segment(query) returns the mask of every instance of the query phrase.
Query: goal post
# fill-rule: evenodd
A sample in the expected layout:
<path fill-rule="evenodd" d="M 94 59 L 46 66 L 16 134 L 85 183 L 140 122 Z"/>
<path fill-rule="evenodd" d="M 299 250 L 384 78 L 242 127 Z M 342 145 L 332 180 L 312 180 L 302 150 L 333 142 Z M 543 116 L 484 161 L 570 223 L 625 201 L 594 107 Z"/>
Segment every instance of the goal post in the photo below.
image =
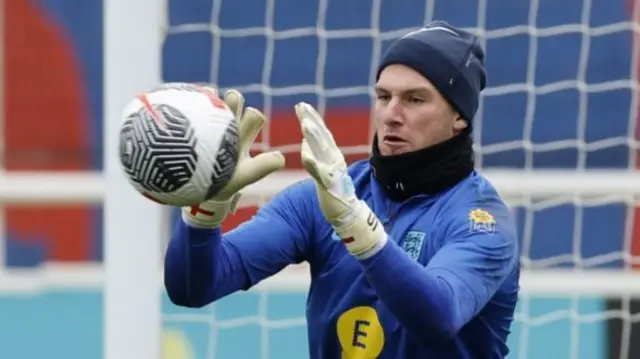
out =
<path fill-rule="evenodd" d="M 158 205 L 143 198 L 130 186 L 122 172 L 119 157 L 119 134 L 122 110 L 140 92 L 156 86 L 161 82 L 161 51 L 163 40 L 163 23 L 164 5 L 156 0 L 104 0 L 104 118 L 104 174 L 101 179 L 104 226 L 104 339 L 105 359 L 161 358 L 160 334 L 162 328 L 159 280 L 163 237 L 167 236 L 167 223 L 161 219 L 163 212 Z M 80 190 L 83 185 L 68 183 L 66 188 Z"/>

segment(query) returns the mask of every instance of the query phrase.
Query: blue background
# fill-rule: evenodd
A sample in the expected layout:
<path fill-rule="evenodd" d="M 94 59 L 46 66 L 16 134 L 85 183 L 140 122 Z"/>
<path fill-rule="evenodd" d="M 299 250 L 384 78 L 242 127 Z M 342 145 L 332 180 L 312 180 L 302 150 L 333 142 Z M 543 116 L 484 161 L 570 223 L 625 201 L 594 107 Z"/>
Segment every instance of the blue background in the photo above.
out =
<path fill-rule="evenodd" d="M 627 168 L 633 153 L 627 143 L 630 122 L 634 122 L 635 102 L 628 82 L 632 77 L 633 34 L 628 27 L 601 28 L 629 21 L 631 12 L 623 0 L 593 0 L 589 17 L 583 22 L 583 1 L 571 0 L 539 0 L 535 17 L 530 24 L 531 2 L 522 0 L 491 0 L 485 9 L 479 9 L 475 0 L 436 0 L 432 16 L 466 28 L 484 27 L 489 81 L 482 111 L 477 118 L 477 138 L 483 147 L 513 142 L 517 145 L 482 155 L 483 167 L 536 168 Z M 367 31 L 341 38 L 340 31 L 371 28 L 372 1 L 328 0 L 323 26 L 330 36 L 326 41 L 315 32 L 274 40 L 258 31 L 248 37 L 215 37 L 209 32 L 171 32 L 162 51 L 164 81 L 210 81 L 221 87 L 235 87 L 261 83 L 273 89 L 315 84 L 321 45 L 326 43 L 326 61 L 320 77 L 325 90 L 369 86 L 376 38 Z M 0 295 L 0 338 L 10 338 L 0 346 L 0 357 L 39 357 L 94 358 L 99 354 L 101 330 L 99 290 L 84 292 L 47 292 L 37 296 Z M 625 250 L 624 232 L 628 209 L 624 203 L 579 208 L 570 203 L 537 210 L 533 213 L 534 231 L 525 233 L 525 209 L 516 209 L 522 238 L 531 243 L 525 255 L 534 260 L 574 254 L 583 259 Z M 91 103 L 89 117 L 94 169 L 102 167 L 102 3 L 98 1 L 40 0 L 37 4 L 60 27 L 73 45 L 73 55 L 84 69 L 84 86 Z M 318 20 L 318 0 L 274 0 L 273 16 L 267 23 L 267 0 L 224 0 L 216 23 L 223 31 L 267 26 L 280 33 L 295 29 L 316 27 Z M 569 342 L 571 328 L 569 320 L 557 320 L 535 327 L 529 335 L 529 358 L 560 358 L 571 349 Z M 384 33 L 401 29 L 412 30 L 423 24 L 429 2 L 416 0 L 383 0 L 378 29 Z M 213 0 L 170 0 L 169 23 L 172 28 L 188 23 L 211 23 Z M 233 329 L 220 329 L 220 351 L 253 350 L 243 343 L 257 343 L 260 334 L 254 325 Z M 46 246 L 24 250 L 20 234 L 11 234 L 7 261 L 20 266 L 48 260 Z M 602 325 L 580 323 L 580 358 L 602 358 Z M 275 298 L 269 305 L 270 316 L 302 317 L 304 302 L 302 294 Z M 218 306 L 217 315 L 245 316 L 256 310 L 255 294 L 243 294 Z M 368 112 L 370 97 L 364 92 L 360 95 L 326 98 L 329 109 Z M 304 347 L 304 332 L 299 328 L 293 331 L 272 331 L 270 350 L 283 350 L 282 342 Z M 270 97 L 275 108 L 285 108 L 302 99 L 316 104 L 318 95 L 312 92 Z M 577 304 L 559 299 L 534 301 L 531 315 L 573 307 Z M 211 331 L 203 325 L 182 324 L 201 351 Z M 87 255 L 86 261 L 101 261 L 101 235 L 87 237 L 95 250 Z M 268 82 L 262 83 L 266 48 L 273 47 L 273 59 Z M 602 303 L 596 299 L 581 301 L 578 305 L 584 313 L 598 311 Z M 262 92 L 245 92 L 250 104 L 260 107 L 266 100 Z M 571 255 L 553 262 L 558 266 L 573 266 Z M 517 326 L 512 337 L 515 353 L 521 330 Z M 575 248 L 576 223 L 582 235 L 579 248 Z M 611 260 L 597 266 L 620 266 L 622 262 Z M 614 139 L 618 140 L 590 149 L 588 145 Z M 61 344 L 74 342 L 73 354 Z M 166 313 L 181 311 L 167 304 Z M 601 31 L 586 34 L 587 25 Z M 102 225 L 98 222 L 92 233 L 99 233 Z M 220 57 L 213 59 L 214 49 L 220 49 Z M 44 345 L 28 345 L 35 338 Z M 218 71 L 212 72 L 212 62 L 218 63 Z M 577 138 L 588 150 L 573 143 Z M 383 49 L 391 43 L 387 39 L 381 43 Z M 537 36 L 526 30 L 539 29 Z M 584 81 L 579 88 L 574 81 Z"/>

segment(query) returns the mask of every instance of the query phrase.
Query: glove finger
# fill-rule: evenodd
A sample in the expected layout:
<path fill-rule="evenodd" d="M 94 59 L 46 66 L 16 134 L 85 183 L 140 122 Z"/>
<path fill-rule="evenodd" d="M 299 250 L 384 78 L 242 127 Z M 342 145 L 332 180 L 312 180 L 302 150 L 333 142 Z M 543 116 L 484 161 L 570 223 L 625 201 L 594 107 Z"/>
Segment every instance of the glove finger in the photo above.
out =
<path fill-rule="evenodd" d="M 315 158 L 317 160 L 323 162 L 327 162 L 330 160 L 331 150 L 326 141 L 325 137 L 318 127 L 312 122 L 306 119 L 301 120 L 301 128 L 304 138 L 307 142 L 307 145 L 311 153 Z"/>
<path fill-rule="evenodd" d="M 239 125 L 240 149 L 240 153 L 243 155 L 248 155 L 254 142 L 267 120 L 262 112 L 249 106 L 245 111 Z"/>
<path fill-rule="evenodd" d="M 243 110 L 245 105 L 245 100 L 243 95 L 238 91 L 234 89 L 226 91 L 224 95 L 224 102 L 230 109 L 234 113 L 236 120 L 239 121 L 242 117 Z"/>
<path fill-rule="evenodd" d="M 304 168 L 315 181 L 323 187 L 325 187 L 324 183 L 317 170 L 315 160 L 311 158 L 308 154 L 302 154 L 302 163 Z"/>
<path fill-rule="evenodd" d="M 316 125 L 320 126 L 324 123 L 324 119 L 317 112 L 314 107 L 309 104 L 305 102 L 301 102 L 295 105 L 295 110 L 296 114 L 299 120 L 305 118 L 311 121 Z"/>
<path fill-rule="evenodd" d="M 269 152 L 265 152 L 241 162 L 241 165 L 237 168 L 232 180 L 228 186 L 223 189 L 224 195 L 230 195 L 239 191 L 243 188 L 262 179 L 268 175 L 285 167 L 285 159 L 283 154 L 278 151 L 271 151 Z"/>
<path fill-rule="evenodd" d="M 306 119 L 314 124 L 317 128 L 319 133 L 321 133 L 326 145 L 330 146 L 337 147 L 337 145 L 330 130 L 327 127 L 323 117 L 319 114 L 315 108 L 309 104 L 304 102 L 301 102 L 295 106 L 296 113 L 300 121 Z"/>
<path fill-rule="evenodd" d="M 317 183 L 326 188 L 326 184 L 322 174 L 319 168 L 318 162 L 312 153 L 306 140 L 303 140 L 301 147 L 301 158 L 303 166 L 308 173 L 312 176 Z"/>

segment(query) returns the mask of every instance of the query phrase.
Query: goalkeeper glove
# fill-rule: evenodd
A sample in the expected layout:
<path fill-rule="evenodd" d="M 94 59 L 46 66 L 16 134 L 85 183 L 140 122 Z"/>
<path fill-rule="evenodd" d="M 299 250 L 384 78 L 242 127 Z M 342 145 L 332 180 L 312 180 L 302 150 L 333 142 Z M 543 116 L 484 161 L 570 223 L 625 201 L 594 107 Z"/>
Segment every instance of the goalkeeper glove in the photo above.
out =
<path fill-rule="evenodd" d="M 350 254 L 359 259 L 365 259 L 376 253 L 386 244 L 388 237 L 378 218 L 364 201 L 357 198 L 352 180 L 347 172 L 347 164 L 331 133 L 325 124 L 323 119 L 311 105 L 304 103 L 298 103 L 295 108 L 296 114 L 299 120 L 304 138 L 302 142 L 301 152 L 302 162 L 305 169 L 316 182 L 316 191 L 322 213 L 342 240 Z"/>
<path fill-rule="evenodd" d="M 259 132 L 267 121 L 263 113 L 256 109 L 249 107 L 244 109 L 245 101 L 243 96 L 238 90 L 227 90 L 224 95 L 224 102 L 235 115 L 236 120 L 239 121 L 238 128 L 240 144 L 238 161 L 235 172 L 228 184 L 224 187 L 211 199 L 197 206 L 187 207 L 182 208 L 182 218 L 189 225 L 200 228 L 214 228 L 220 225 L 230 213 L 234 212 L 241 195 L 240 191 L 245 187 L 258 181 L 270 174 L 284 167 L 285 159 L 282 153 L 278 151 L 264 152 L 253 157 L 249 154 L 251 147 Z M 217 91 L 210 87 L 206 89 L 212 91 L 217 97 Z"/>

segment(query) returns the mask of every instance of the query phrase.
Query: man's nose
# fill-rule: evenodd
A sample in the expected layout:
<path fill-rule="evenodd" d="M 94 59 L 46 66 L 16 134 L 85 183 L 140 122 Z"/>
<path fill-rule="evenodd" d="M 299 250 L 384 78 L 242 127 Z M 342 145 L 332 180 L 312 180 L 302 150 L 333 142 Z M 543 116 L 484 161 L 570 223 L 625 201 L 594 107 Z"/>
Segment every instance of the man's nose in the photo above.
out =
<path fill-rule="evenodd" d="M 399 100 L 394 97 L 388 102 L 384 113 L 383 120 L 383 124 L 390 126 L 396 126 L 403 123 L 402 106 Z"/>

